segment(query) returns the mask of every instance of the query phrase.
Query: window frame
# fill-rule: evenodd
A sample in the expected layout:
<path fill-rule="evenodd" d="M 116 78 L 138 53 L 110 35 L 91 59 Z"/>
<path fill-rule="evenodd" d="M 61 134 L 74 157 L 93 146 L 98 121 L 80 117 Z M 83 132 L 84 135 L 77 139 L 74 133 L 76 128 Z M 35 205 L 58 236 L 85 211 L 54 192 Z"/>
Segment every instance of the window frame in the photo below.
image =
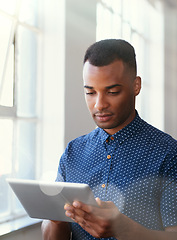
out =
<path fill-rule="evenodd" d="M 102 7 L 103 11 L 109 11 L 111 20 L 113 20 L 116 14 L 120 19 L 119 32 L 115 33 L 114 31 L 107 34 L 98 34 L 104 29 L 111 29 L 111 26 L 107 27 L 101 26 L 102 20 L 97 18 L 97 41 L 102 39 L 109 38 L 121 38 L 126 40 L 134 46 L 137 58 L 137 65 L 138 75 L 140 75 L 142 79 L 142 88 L 140 94 L 137 96 L 136 107 L 141 117 L 148 122 L 163 131 L 165 127 L 164 124 L 164 97 L 165 99 L 164 92 L 164 74 L 162 71 L 157 74 L 154 70 L 154 66 L 151 61 L 154 60 L 152 53 L 154 49 L 159 52 L 155 56 L 156 58 L 155 63 L 159 63 L 158 69 L 163 69 L 165 64 L 164 61 L 164 50 L 165 46 L 164 39 L 164 7 L 163 3 L 159 0 L 155 1 L 154 5 L 151 4 L 149 0 L 136 0 L 133 10 L 128 0 L 120 0 L 119 11 L 112 8 L 111 3 L 116 0 L 111 1 L 107 0 L 97 0 L 98 4 Z M 151 17 L 155 18 L 155 12 L 157 15 L 155 19 L 155 24 L 161 21 L 158 28 L 160 32 L 158 35 L 159 39 L 156 40 L 152 32 L 147 31 L 151 31 L 151 27 L 147 26 L 153 23 Z M 141 20 L 145 19 L 145 26 L 144 30 L 140 25 L 136 27 L 136 24 L 132 25 L 131 14 L 135 14 L 135 9 L 138 13 L 136 11 L 136 17 L 140 17 L 139 22 L 143 22 Z M 143 46 L 140 51 L 139 45 L 134 39 L 135 34 L 139 37 L 139 41 Z M 129 30 L 129 32 L 126 36 L 124 25 L 126 25 Z M 124 10 L 126 6 L 129 6 L 130 8 L 129 14 Z M 160 97 L 155 97 L 156 89 L 159 91 L 158 96 Z M 106 19 L 108 21 L 106 17 L 102 16 L 102 19 Z M 145 17 L 143 14 L 142 9 L 144 9 Z M 134 22 L 138 22 L 137 18 Z M 99 23 L 101 27 L 99 31 Z M 148 94 L 148 97 L 145 95 Z"/>
<path fill-rule="evenodd" d="M 35 143 L 35 149 L 38 149 L 38 145 L 40 145 L 39 140 L 39 134 L 40 130 L 39 121 L 39 106 L 41 99 L 35 103 L 37 113 L 33 116 L 19 116 L 17 110 L 18 110 L 17 95 L 18 94 L 17 89 L 18 80 L 17 69 L 17 64 L 18 64 L 17 60 L 18 50 L 16 47 L 16 41 L 19 41 L 16 37 L 16 32 L 19 27 L 23 27 L 28 30 L 33 34 L 36 35 L 37 54 L 37 58 L 36 63 L 38 64 L 41 59 L 42 55 L 41 49 L 42 37 L 42 33 L 40 19 L 39 20 L 39 26 L 33 26 L 27 23 L 23 22 L 19 20 L 19 14 L 18 16 L 20 5 L 18 0 L 17 2 L 16 11 L 14 15 L 6 12 L 0 9 L 0 14 L 4 17 L 11 20 L 12 22 L 11 26 L 11 30 L 5 57 L 3 70 L 1 82 L 3 85 L 3 83 L 7 69 L 8 60 L 10 49 L 12 44 L 14 44 L 14 51 L 13 82 L 13 106 L 5 106 L 0 103 L 0 121 L 3 120 L 3 121 L 10 120 L 13 122 L 12 143 L 12 149 L 11 149 L 13 156 L 11 159 L 12 163 L 12 171 L 10 177 L 15 177 L 15 164 L 17 164 L 18 159 L 17 155 L 19 150 L 15 144 L 15 143 L 19 137 L 17 132 L 19 131 L 19 127 L 20 123 L 24 123 L 28 125 L 33 125 L 35 129 L 34 136 L 36 140 Z M 14 209 L 17 203 L 21 205 L 13 193 L 8 185 L 7 186 L 9 190 L 7 202 L 8 206 L 8 211 L 0 213 L 0 224 L 2 224 L 22 217 L 27 216 L 27 214 L 22 206 L 19 209 L 21 210 Z M 34 152 L 35 156 L 35 169 L 34 171 L 36 179 L 40 175 L 41 171 L 39 168 L 39 163 L 36 157 L 40 155 L 40 146 L 39 149 Z M 36 90 L 38 93 L 40 86 L 40 82 L 41 72 L 40 74 L 41 69 L 39 68 L 38 72 L 36 72 L 37 83 L 36 84 Z M 39 7 L 39 11 L 41 11 L 41 0 L 38 1 Z M 2 170 L 2 177 L 3 175 L 3 168 Z"/>

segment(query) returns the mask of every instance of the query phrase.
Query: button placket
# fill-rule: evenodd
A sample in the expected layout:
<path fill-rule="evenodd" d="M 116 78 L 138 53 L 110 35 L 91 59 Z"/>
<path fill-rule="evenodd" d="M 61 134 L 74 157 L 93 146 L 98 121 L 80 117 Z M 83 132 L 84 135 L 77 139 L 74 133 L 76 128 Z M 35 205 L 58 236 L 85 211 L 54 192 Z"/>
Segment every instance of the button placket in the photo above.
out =
<path fill-rule="evenodd" d="M 106 140 L 106 149 L 107 153 L 106 158 L 105 169 L 105 173 L 103 179 L 102 185 L 101 186 L 104 196 L 106 195 L 107 186 L 109 177 L 109 175 L 111 167 L 112 158 L 114 150 L 114 141 L 113 143 L 114 137 L 110 137 L 110 138 Z"/>

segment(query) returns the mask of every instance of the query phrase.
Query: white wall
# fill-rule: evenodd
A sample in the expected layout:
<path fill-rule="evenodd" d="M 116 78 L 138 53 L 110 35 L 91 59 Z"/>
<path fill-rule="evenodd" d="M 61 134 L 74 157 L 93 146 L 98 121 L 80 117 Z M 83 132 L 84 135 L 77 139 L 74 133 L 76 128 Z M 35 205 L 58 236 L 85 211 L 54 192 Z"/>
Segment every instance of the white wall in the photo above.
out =
<path fill-rule="evenodd" d="M 43 66 L 44 72 L 42 77 L 43 95 L 43 109 L 41 118 L 42 120 L 42 140 L 43 138 L 42 149 L 43 173 L 47 175 L 52 175 L 55 179 L 56 175 L 53 170 L 57 170 L 58 162 L 61 155 L 67 143 L 72 139 L 89 132 L 94 129 L 95 126 L 86 107 L 82 81 L 82 66 L 84 54 L 88 46 L 96 40 L 96 0 L 59 0 L 61 1 L 53 0 L 52 3 L 48 0 L 44 0 L 44 10 L 45 14 L 43 26 L 44 34 L 43 59 Z"/>
<path fill-rule="evenodd" d="M 164 70 L 165 78 L 165 107 L 164 105 L 165 111 L 165 117 L 164 115 L 165 121 L 164 120 L 165 125 L 165 131 L 172 135 L 173 137 L 177 139 L 177 105 L 176 107 L 177 101 L 177 8 L 172 8 L 167 5 L 166 4 L 165 13 L 165 17 L 164 21 L 165 25 L 165 66 Z"/>
<path fill-rule="evenodd" d="M 89 45 L 96 41 L 96 6 L 97 2 L 94 0 L 66 0 L 66 17 L 65 54 L 66 52 L 65 59 L 65 146 L 72 139 L 89 132 L 94 129 L 95 126 L 91 118 L 86 106 L 84 96 L 82 76 L 83 59 L 85 52 Z"/>
<path fill-rule="evenodd" d="M 47 175 L 55 168 L 57 171 L 58 160 L 63 150 L 64 146 L 64 127 L 63 129 L 64 121 L 64 93 L 65 63 L 65 0 L 52 0 L 52 5 L 50 0 L 43 0 L 43 16 L 40 18 L 43 19 L 42 26 L 43 35 L 42 38 L 43 39 L 42 46 L 42 65 L 41 65 L 43 74 L 41 78 L 42 93 L 41 108 L 42 109 L 40 119 L 41 117 L 41 131 L 40 136 L 42 140 L 41 149 L 42 154 L 41 158 L 43 167 L 42 172 Z M 55 173 L 54 176 L 55 179 Z"/>

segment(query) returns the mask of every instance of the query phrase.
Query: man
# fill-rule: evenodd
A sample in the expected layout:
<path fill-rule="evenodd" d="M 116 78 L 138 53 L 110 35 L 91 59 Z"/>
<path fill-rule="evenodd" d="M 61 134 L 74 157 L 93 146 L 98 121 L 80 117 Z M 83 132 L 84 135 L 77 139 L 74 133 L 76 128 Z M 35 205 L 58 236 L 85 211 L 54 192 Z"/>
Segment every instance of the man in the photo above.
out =
<path fill-rule="evenodd" d="M 140 118 L 135 108 L 135 98 L 139 94 L 141 87 L 141 79 L 137 76 L 135 52 L 132 46 L 124 40 L 109 39 L 100 41 L 90 46 L 86 52 L 84 60 L 83 75 L 86 102 L 89 110 L 94 120 L 98 127 L 90 133 L 80 137 L 70 142 L 60 160 L 57 178 L 57 181 L 88 183 L 95 195 L 99 207 L 93 207 L 79 202 L 75 202 L 71 205 L 65 204 L 66 215 L 74 220 L 72 224 L 61 222 L 44 221 L 42 227 L 43 236 L 45 240 L 66 240 L 70 239 L 71 231 L 73 240 L 96 239 L 145 240 L 177 240 L 177 208 L 176 204 L 177 194 L 177 141 L 166 134 L 148 124 Z"/>

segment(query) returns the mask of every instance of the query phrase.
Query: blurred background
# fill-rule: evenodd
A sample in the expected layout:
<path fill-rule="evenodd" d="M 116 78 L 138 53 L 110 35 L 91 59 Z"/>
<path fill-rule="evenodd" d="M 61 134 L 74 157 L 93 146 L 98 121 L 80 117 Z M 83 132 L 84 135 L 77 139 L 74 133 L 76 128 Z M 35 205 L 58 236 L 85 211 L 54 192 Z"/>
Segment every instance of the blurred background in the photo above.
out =
<path fill-rule="evenodd" d="M 8 186 L 5 179 L 9 177 L 55 181 L 59 159 L 67 143 L 74 138 L 87 133 L 95 128 L 86 106 L 83 91 L 82 76 L 83 56 L 88 46 L 98 40 L 109 38 L 119 38 L 127 40 L 134 46 L 137 58 L 138 74 L 142 79 L 142 89 L 140 94 L 137 98 L 136 107 L 141 117 L 151 124 L 177 138 L 177 5 L 177 1 L 171 0 L 59 0 L 0 0 L 0 239 L 41 239 L 39 224 L 27 217 L 22 207 Z"/>

